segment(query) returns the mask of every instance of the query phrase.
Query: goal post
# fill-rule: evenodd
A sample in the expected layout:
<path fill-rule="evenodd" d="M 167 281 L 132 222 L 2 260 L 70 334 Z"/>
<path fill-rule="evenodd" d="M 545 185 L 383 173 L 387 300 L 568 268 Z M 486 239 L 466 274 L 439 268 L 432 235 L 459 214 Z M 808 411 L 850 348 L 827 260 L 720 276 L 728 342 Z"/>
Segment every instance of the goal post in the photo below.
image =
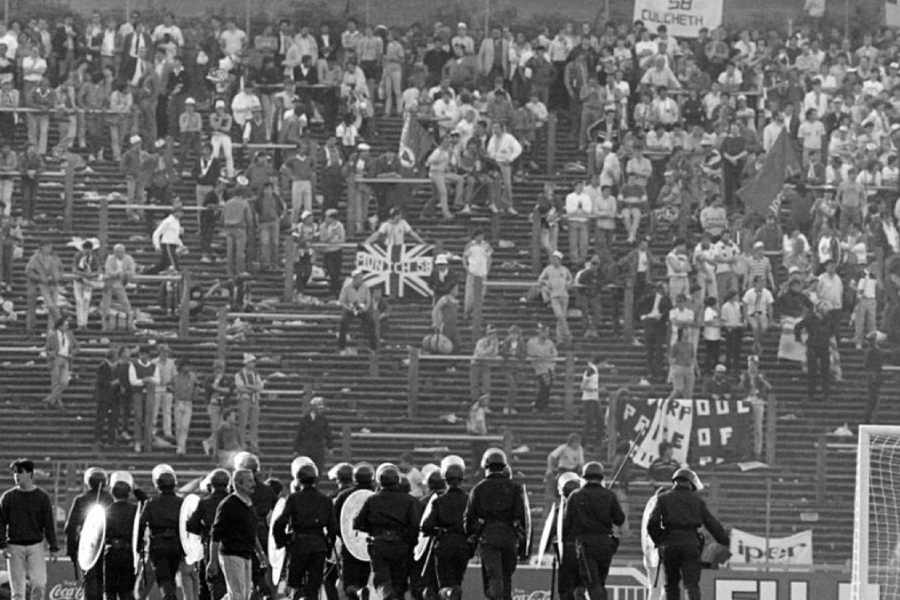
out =
<path fill-rule="evenodd" d="M 859 429 L 856 474 L 851 592 L 851 600 L 900 600 L 900 426 L 861 425 Z"/>

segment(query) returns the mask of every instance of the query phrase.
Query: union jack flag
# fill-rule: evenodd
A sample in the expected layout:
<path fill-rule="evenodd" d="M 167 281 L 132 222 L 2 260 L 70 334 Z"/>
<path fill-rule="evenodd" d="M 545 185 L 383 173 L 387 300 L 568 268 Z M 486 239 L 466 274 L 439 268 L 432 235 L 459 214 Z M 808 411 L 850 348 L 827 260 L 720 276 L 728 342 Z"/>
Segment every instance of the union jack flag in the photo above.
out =
<path fill-rule="evenodd" d="M 371 287 L 384 286 L 385 295 L 403 298 L 407 287 L 422 296 L 432 296 L 433 293 L 427 281 L 433 269 L 432 245 L 425 244 L 413 245 L 393 245 L 387 246 L 372 244 L 363 244 L 356 255 L 356 267 L 365 273 L 364 282 Z"/>

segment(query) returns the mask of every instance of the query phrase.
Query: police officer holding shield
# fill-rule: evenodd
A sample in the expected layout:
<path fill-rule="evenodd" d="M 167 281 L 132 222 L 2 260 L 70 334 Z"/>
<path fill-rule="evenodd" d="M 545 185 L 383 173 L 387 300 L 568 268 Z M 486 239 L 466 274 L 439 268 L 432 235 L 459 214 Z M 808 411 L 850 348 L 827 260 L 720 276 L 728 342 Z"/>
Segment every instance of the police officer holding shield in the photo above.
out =
<path fill-rule="evenodd" d="M 200 563 L 201 580 L 199 590 L 199 600 L 219 600 L 226 594 L 226 589 L 224 577 L 220 571 L 215 578 L 209 578 L 205 576 L 208 563 L 208 550 L 211 539 L 211 533 L 217 507 L 228 496 L 228 487 L 230 479 L 229 473 L 224 469 L 219 468 L 212 471 L 207 478 L 209 489 L 209 495 L 200 500 L 196 510 L 189 518 L 186 524 L 187 531 L 200 536 L 205 550 L 204 557 Z"/>
<path fill-rule="evenodd" d="M 71 559 L 76 571 L 76 577 L 83 582 L 84 590 L 84 600 L 99 600 L 102 596 L 102 561 L 98 561 L 89 571 L 83 573 L 78 565 L 77 555 L 82 528 L 89 509 L 96 504 L 106 507 L 112 504 L 113 499 L 106 489 L 107 477 L 105 471 L 98 467 L 90 467 L 84 471 L 84 479 L 85 491 L 74 498 L 70 508 L 64 528 L 67 544 L 67 554 Z"/>
<path fill-rule="evenodd" d="M 326 559 L 332 548 L 336 537 L 337 526 L 332 503 L 327 496 L 315 488 L 319 474 L 316 465 L 311 463 L 301 466 L 293 475 L 300 488 L 288 497 L 283 511 L 273 525 L 273 535 L 278 547 L 288 547 L 289 566 L 288 575 L 288 584 L 294 591 L 294 600 L 317 600 L 322 583 Z"/>
<path fill-rule="evenodd" d="M 647 533 L 660 550 L 660 556 L 666 577 L 665 589 L 667 600 L 681 600 L 681 583 L 690 600 L 700 600 L 701 551 L 703 543 L 697 530 L 703 525 L 718 543 L 726 547 L 730 546 L 729 537 L 719 521 L 711 514 L 704 501 L 696 492 L 700 486 L 698 476 L 689 468 L 680 468 L 672 476 L 673 485 L 670 490 L 660 493 L 647 525 Z"/>
<path fill-rule="evenodd" d="M 577 588 L 582 587 L 580 577 L 574 532 L 564 530 L 561 532 L 557 531 L 556 522 L 552 526 L 553 535 L 558 536 L 562 535 L 562 555 L 559 561 L 558 589 L 560 600 L 575 600 L 575 595 Z M 577 490 L 582 486 L 582 480 L 575 473 L 570 472 L 561 474 L 557 481 L 557 487 L 561 505 Z M 559 518 L 558 523 L 563 520 Z"/>
<path fill-rule="evenodd" d="M 375 586 L 384 600 L 403 600 L 408 587 L 409 571 L 412 560 L 412 549 L 417 541 L 420 513 L 417 501 L 400 487 L 400 471 L 394 464 L 386 463 L 379 466 L 375 476 L 381 489 L 366 500 L 354 522 L 354 528 L 370 535 L 369 550 Z"/>
<path fill-rule="evenodd" d="M 603 486 L 603 466 L 598 462 L 593 461 L 585 464 L 582 471 L 582 477 L 585 481 L 582 488 L 572 493 L 566 501 L 563 523 L 563 535 L 570 538 L 574 537 L 576 558 L 578 562 L 580 578 L 592 599 L 601 600 L 606 598 L 605 584 L 613 556 L 618 548 L 618 539 L 613 534 L 613 526 L 621 526 L 626 518 L 614 493 Z"/>
<path fill-rule="evenodd" d="M 335 503 L 339 495 L 346 490 L 352 490 L 354 486 L 354 467 L 350 463 L 342 462 L 334 466 L 329 472 L 329 476 L 336 484 L 336 489 L 330 496 L 331 503 Z M 339 596 L 337 589 L 337 584 L 339 577 L 339 570 L 337 564 L 330 564 L 326 569 L 325 576 L 323 580 L 323 584 L 327 600 L 338 600 Z M 334 521 L 337 522 L 337 516 Z"/>
<path fill-rule="evenodd" d="M 482 463 L 486 476 L 471 490 L 465 514 L 465 532 L 472 542 L 477 543 L 481 558 L 485 596 L 490 600 L 509 600 L 511 596 L 511 579 L 516 567 L 517 549 L 526 546 L 526 518 L 525 491 L 522 485 L 511 480 L 508 473 L 506 456 L 501 449 L 490 448 L 483 454 Z"/>
<path fill-rule="evenodd" d="M 473 553 L 465 532 L 464 519 L 468 496 L 461 486 L 465 472 L 465 464 L 460 457 L 447 457 L 441 464 L 441 472 L 447 486 L 447 491 L 435 499 L 432 505 L 431 511 L 422 524 L 422 531 L 425 535 L 432 536 L 434 546 L 432 550 L 440 598 L 444 600 L 460 600 L 462 596 L 461 588 L 467 565 Z"/>
<path fill-rule="evenodd" d="M 112 473 L 109 480 L 113 501 L 106 511 L 106 531 L 103 561 L 104 581 L 104 589 L 107 600 L 133 600 L 134 596 L 135 575 L 134 554 L 132 546 L 133 530 L 138 508 L 136 504 L 130 501 L 130 496 L 133 490 L 136 496 L 144 497 L 143 493 L 134 488 L 133 476 L 128 471 L 117 471 Z"/>
<path fill-rule="evenodd" d="M 370 574 L 370 563 L 356 558 L 347 550 L 346 546 L 342 544 L 339 559 L 341 567 L 341 575 L 342 585 L 345 595 L 350 598 L 367 598 L 368 591 L 366 587 Z M 354 492 L 360 490 L 374 490 L 373 478 L 374 472 L 371 465 L 367 463 L 360 463 L 354 467 L 353 477 L 355 485 L 338 493 L 334 501 L 334 516 L 339 520 L 346 499 Z"/>

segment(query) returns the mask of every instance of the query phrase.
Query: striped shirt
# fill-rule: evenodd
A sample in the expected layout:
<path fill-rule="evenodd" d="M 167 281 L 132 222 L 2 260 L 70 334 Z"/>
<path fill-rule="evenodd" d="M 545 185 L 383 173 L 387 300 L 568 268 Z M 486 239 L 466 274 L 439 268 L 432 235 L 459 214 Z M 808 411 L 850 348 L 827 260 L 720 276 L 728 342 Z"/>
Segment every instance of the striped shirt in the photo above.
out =
<path fill-rule="evenodd" d="M 759 257 L 749 256 L 746 261 L 747 267 L 747 283 L 751 285 L 757 276 L 763 277 L 764 284 L 768 286 L 770 277 L 772 270 L 771 263 L 768 257 L 764 256 Z"/>

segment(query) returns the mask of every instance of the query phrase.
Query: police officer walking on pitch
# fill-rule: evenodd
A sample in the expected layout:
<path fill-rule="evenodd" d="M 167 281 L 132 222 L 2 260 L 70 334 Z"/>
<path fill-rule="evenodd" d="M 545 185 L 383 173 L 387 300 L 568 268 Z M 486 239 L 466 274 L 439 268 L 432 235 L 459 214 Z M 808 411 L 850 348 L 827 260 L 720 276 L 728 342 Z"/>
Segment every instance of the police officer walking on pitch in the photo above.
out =
<path fill-rule="evenodd" d="M 368 590 L 366 586 L 370 575 L 370 563 L 356 558 L 347 550 L 346 545 L 342 544 L 339 559 L 341 567 L 342 586 L 346 596 L 354 599 L 361 596 L 367 598 Z M 354 487 L 343 490 L 336 495 L 334 502 L 334 514 L 339 520 L 345 500 L 354 492 L 358 490 L 374 490 L 373 480 L 374 476 L 372 466 L 367 463 L 359 463 L 354 469 L 353 473 Z"/>
<path fill-rule="evenodd" d="M 415 499 L 401 490 L 399 469 L 394 464 L 386 463 L 379 466 L 375 476 L 381 489 L 366 500 L 354 522 L 354 528 L 370 535 L 369 550 L 375 586 L 381 593 L 383 600 L 403 600 L 408 586 L 409 567 L 412 561 L 412 548 L 416 544 L 419 525 L 419 507 Z"/>
<path fill-rule="evenodd" d="M 158 495 L 148 500 L 140 518 L 138 549 L 141 553 L 145 531 L 149 528 L 150 533 L 148 557 L 155 573 L 157 584 L 160 588 L 163 600 L 176 600 L 176 576 L 184 556 L 179 533 L 179 518 L 182 499 L 175 494 L 176 478 L 173 468 L 166 464 L 159 464 L 152 471 L 152 480 L 158 491 Z"/>
<path fill-rule="evenodd" d="M 318 469 L 313 463 L 301 466 L 293 475 L 300 488 L 288 497 L 283 511 L 273 524 L 273 534 L 278 547 L 288 547 L 289 560 L 288 584 L 294 591 L 294 600 L 318 600 L 323 578 L 326 558 L 333 546 L 336 536 L 337 526 L 332 503 L 327 496 L 317 489 Z"/>
<path fill-rule="evenodd" d="M 85 492 L 75 497 L 71 505 L 64 528 L 67 542 L 67 553 L 75 567 L 77 576 L 83 582 L 84 590 L 84 600 L 99 600 L 102 596 L 102 564 L 99 560 L 89 572 L 82 572 L 78 566 L 77 556 L 81 531 L 89 509 L 97 503 L 105 508 L 112 504 L 112 498 L 106 489 L 107 478 L 105 471 L 97 467 L 90 467 L 84 471 Z"/>
<path fill-rule="evenodd" d="M 472 549 L 465 534 L 464 519 L 468 498 L 466 493 L 461 487 L 465 472 L 465 464 L 461 458 L 450 456 L 442 461 L 440 471 L 447 486 L 446 492 L 434 499 L 430 513 L 422 524 L 422 532 L 434 539 L 432 551 L 439 590 L 439 597 L 443 600 L 460 600 L 462 596 L 461 588 L 467 565 L 473 554 Z"/>
<path fill-rule="evenodd" d="M 113 500 L 106 513 L 106 523 L 105 550 L 103 559 L 104 581 L 104 589 L 107 600 L 133 600 L 134 596 L 135 573 L 132 544 L 134 521 L 137 516 L 137 505 L 128 500 L 133 490 L 140 500 L 144 498 L 144 493 L 134 488 L 133 476 L 128 471 L 116 471 L 111 474 L 109 482 Z"/>
<path fill-rule="evenodd" d="M 204 557 L 200 563 L 199 573 L 202 575 L 200 584 L 199 595 L 199 600 L 220 600 L 226 593 L 226 587 L 224 577 L 220 571 L 214 578 L 205 577 L 209 560 L 208 551 L 217 507 L 228 495 L 228 487 L 230 480 L 230 475 L 225 469 L 217 468 L 208 475 L 209 495 L 200 500 L 196 510 L 188 519 L 186 526 L 187 531 L 201 537 L 204 549 Z"/>
<path fill-rule="evenodd" d="M 562 533 L 563 554 L 559 562 L 558 589 L 560 600 L 574 600 L 576 589 L 581 587 L 579 568 L 579 562 L 577 556 L 575 534 L 571 531 L 557 532 L 557 522 L 551 524 L 552 532 L 551 539 L 558 539 Z M 557 487 L 561 503 L 568 500 L 572 493 L 579 489 L 582 484 L 581 478 L 576 473 L 568 472 L 560 475 L 557 481 Z"/>
<path fill-rule="evenodd" d="M 666 576 L 666 600 L 681 600 L 680 586 L 682 582 L 689 600 L 700 600 L 700 583 L 702 542 L 697 528 L 704 526 L 717 542 L 727 547 L 730 545 L 729 537 L 720 523 L 710 512 L 705 503 L 695 492 L 701 487 L 697 475 L 688 468 L 680 468 L 672 476 L 673 488 L 659 494 L 656 506 L 650 516 L 647 526 L 647 532 L 660 551 L 661 560 Z"/>
<path fill-rule="evenodd" d="M 331 502 L 335 503 L 339 495 L 345 490 L 352 489 L 354 485 L 354 468 L 350 463 L 342 462 L 334 466 L 329 472 L 329 478 L 335 481 L 337 487 L 330 497 Z M 323 584 L 327 600 L 338 600 L 339 596 L 337 589 L 337 584 L 339 576 L 339 572 L 336 564 L 331 564 L 326 567 L 325 576 L 323 580 Z M 337 515 L 334 520 L 337 522 Z"/>
<path fill-rule="evenodd" d="M 511 481 L 507 471 L 507 461 L 503 450 L 492 448 L 485 451 L 482 460 L 482 466 L 486 472 L 486 477 L 472 489 L 465 514 L 465 531 L 470 540 L 477 543 L 480 552 L 485 595 L 490 600 L 511 600 L 511 579 L 516 567 L 517 548 L 527 549 L 525 490 L 521 484 Z"/>
<path fill-rule="evenodd" d="M 431 599 L 436 596 L 438 583 L 435 568 L 435 562 L 430 554 L 427 553 L 413 563 L 410 581 L 410 589 L 413 600 Z M 422 473 L 425 478 L 429 493 L 419 498 L 420 514 L 424 514 L 424 512 L 430 504 L 444 493 L 447 487 L 440 466 L 429 464 L 422 468 Z"/>
<path fill-rule="evenodd" d="M 618 540 L 613 534 L 613 526 L 621 526 L 626 518 L 614 493 L 603 486 L 603 466 L 598 462 L 592 461 L 584 465 L 581 475 L 585 482 L 582 488 L 572 493 L 566 503 L 563 521 L 563 530 L 564 536 L 574 537 L 580 577 L 592 600 L 605 600 L 607 596 L 605 586 L 613 556 L 618 548 Z"/>

